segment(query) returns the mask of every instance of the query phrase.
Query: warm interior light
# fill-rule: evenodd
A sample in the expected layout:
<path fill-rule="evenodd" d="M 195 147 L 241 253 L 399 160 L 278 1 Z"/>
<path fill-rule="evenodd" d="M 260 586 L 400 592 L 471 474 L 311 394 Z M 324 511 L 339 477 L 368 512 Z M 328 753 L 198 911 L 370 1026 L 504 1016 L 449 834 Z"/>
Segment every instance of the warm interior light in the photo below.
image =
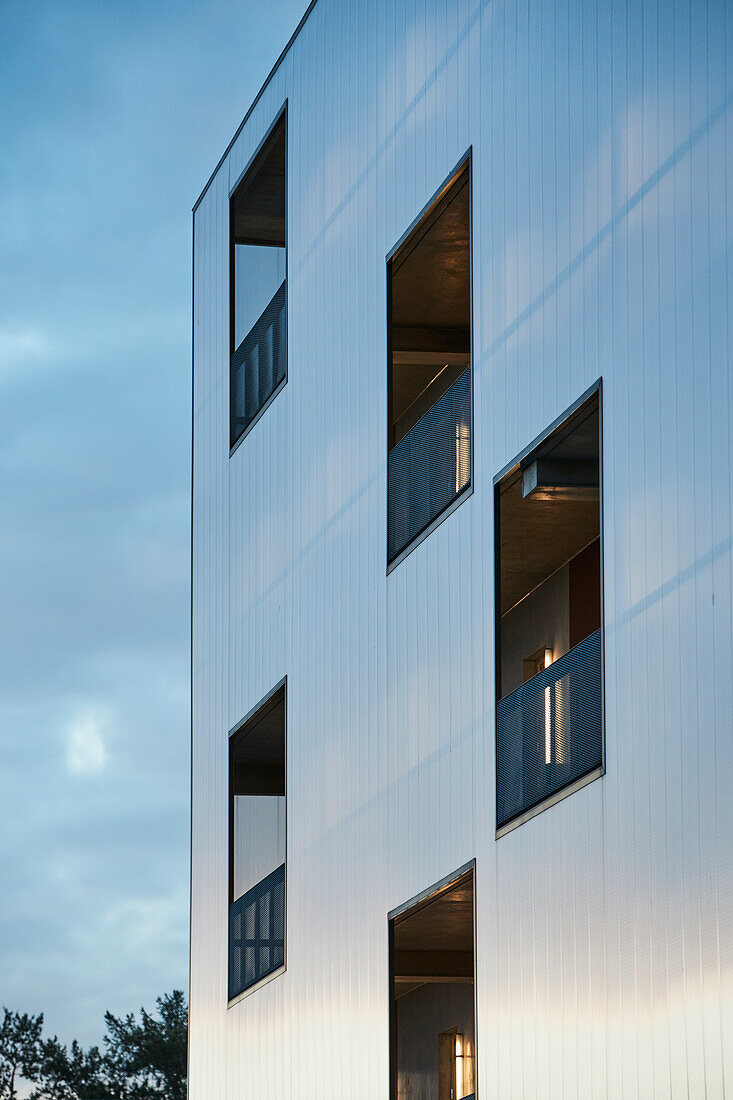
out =
<path fill-rule="evenodd" d="M 469 424 L 460 421 L 456 425 L 456 470 L 455 490 L 457 494 L 467 485 L 470 475 L 470 433 Z"/>
<path fill-rule="evenodd" d="M 545 759 L 546 764 L 552 763 L 552 734 L 551 711 L 551 689 L 549 686 L 545 688 Z M 552 663 L 553 655 L 553 651 L 549 648 L 545 648 L 544 659 L 544 668 L 547 668 Z"/>
<path fill-rule="evenodd" d="M 463 1064 L 464 1060 L 463 1055 L 463 1036 L 457 1032 L 455 1039 L 455 1062 L 456 1084 L 456 1096 L 457 1100 L 461 1100 L 463 1096 L 464 1075 Z"/>

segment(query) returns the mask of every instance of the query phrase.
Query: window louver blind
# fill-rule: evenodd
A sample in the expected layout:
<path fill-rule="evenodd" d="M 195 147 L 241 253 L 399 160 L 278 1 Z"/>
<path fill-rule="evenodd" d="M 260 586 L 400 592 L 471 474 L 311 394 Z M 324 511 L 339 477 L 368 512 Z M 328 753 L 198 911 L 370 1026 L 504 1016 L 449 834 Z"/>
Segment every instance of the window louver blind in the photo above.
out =
<path fill-rule="evenodd" d="M 285 868 L 284 864 L 231 904 L 229 910 L 229 999 L 233 998 L 270 973 L 282 966 L 284 962 Z"/>
<path fill-rule="evenodd" d="M 459 377 L 390 452 L 388 458 L 388 558 L 390 562 L 447 507 L 470 484 L 470 367 Z"/>
<path fill-rule="evenodd" d="M 601 632 L 597 630 L 560 658 L 497 703 L 496 742 L 497 786 L 497 827 L 500 827 L 600 766 L 603 761 L 602 716 Z"/>
<path fill-rule="evenodd" d="M 230 446 L 234 445 L 283 380 L 286 372 L 285 321 L 287 280 L 284 280 L 256 323 L 231 357 L 230 372 L 230 393 L 231 405 L 230 428 Z"/>

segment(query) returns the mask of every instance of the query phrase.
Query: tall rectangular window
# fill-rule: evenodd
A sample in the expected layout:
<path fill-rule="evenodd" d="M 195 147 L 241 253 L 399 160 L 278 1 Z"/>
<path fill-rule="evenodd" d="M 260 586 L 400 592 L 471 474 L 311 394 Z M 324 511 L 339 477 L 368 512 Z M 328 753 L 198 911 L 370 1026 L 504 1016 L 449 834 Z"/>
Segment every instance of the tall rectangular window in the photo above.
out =
<path fill-rule="evenodd" d="M 231 291 L 230 322 L 230 446 L 234 446 L 284 383 L 287 371 L 286 318 L 287 274 L 286 209 L 286 115 L 284 111 L 259 150 L 230 200 L 230 269 Z"/>
<path fill-rule="evenodd" d="M 476 1053 L 474 925 L 474 877 L 472 869 L 450 882 L 440 885 L 414 903 L 389 916 L 390 1014 L 390 1100 L 405 1100 L 409 1097 L 443 1100 L 476 1100 Z"/>
<path fill-rule="evenodd" d="M 470 160 L 446 183 L 421 219 L 388 259 L 388 394 L 389 416 L 388 451 L 388 563 L 392 562 L 471 486 L 471 261 L 470 238 Z"/>
<path fill-rule="evenodd" d="M 600 396 L 598 391 L 508 471 L 495 485 L 497 577 L 496 746 L 497 784 L 497 828 L 501 829 L 585 778 L 601 772 L 603 765 L 603 746 L 600 455 Z"/>
<path fill-rule="evenodd" d="M 284 965 L 285 957 L 285 857 L 286 843 L 285 742 L 286 700 L 284 684 L 264 701 L 254 714 L 230 734 L 229 747 L 229 999 L 234 997 Z"/>

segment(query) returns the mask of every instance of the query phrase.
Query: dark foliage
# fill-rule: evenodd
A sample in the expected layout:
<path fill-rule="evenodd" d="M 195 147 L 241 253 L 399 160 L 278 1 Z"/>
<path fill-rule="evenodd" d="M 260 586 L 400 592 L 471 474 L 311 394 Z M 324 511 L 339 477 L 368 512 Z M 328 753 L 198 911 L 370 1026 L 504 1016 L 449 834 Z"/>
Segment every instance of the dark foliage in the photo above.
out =
<path fill-rule="evenodd" d="M 16 1100 L 19 1079 L 34 1080 L 39 1070 L 43 1014 L 32 1016 L 25 1014 L 12 1013 L 4 1007 L 2 1024 L 0 1024 L 0 1100 Z"/>
<path fill-rule="evenodd" d="M 113 1090 L 109 1095 L 122 1100 L 142 1100 L 146 1098 L 163 1097 L 167 1100 L 185 1100 L 186 1080 L 187 1009 L 182 992 L 176 991 L 157 1000 L 158 1020 L 141 1008 L 140 1024 L 132 1013 L 120 1019 L 108 1012 L 105 1017 L 107 1032 L 104 1041 L 107 1049 L 103 1059 Z"/>
<path fill-rule="evenodd" d="M 175 991 L 157 999 L 157 1013 L 151 1014 L 142 1007 L 139 1021 L 133 1013 L 119 1018 L 108 1012 L 105 1016 L 106 1030 L 103 1053 L 96 1045 L 85 1051 L 75 1040 L 68 1049 L 56 1038 L 42 1039 L 43 1016 L 15 1015 L 5 1008 L 0 1033 L 0 1100 L 17 1100 L 20 1079 L 35 1085 L 28 1100 L 186 1100 L 187 1007 L 182 991 Z"/>

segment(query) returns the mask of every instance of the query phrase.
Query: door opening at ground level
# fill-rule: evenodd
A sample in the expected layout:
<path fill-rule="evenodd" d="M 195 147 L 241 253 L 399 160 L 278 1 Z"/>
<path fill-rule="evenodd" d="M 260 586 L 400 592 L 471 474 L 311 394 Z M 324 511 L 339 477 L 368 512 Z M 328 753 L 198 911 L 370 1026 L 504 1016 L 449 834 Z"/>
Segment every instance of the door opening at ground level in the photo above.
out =
<path fill-rule="evenodd" d="M 390 974 L 391 1100 L 472 1100 L 476 1094 L 476 1054 L 474 984 L 474 891 L 472 869 L 397 914 L 390 922 Z"/>

